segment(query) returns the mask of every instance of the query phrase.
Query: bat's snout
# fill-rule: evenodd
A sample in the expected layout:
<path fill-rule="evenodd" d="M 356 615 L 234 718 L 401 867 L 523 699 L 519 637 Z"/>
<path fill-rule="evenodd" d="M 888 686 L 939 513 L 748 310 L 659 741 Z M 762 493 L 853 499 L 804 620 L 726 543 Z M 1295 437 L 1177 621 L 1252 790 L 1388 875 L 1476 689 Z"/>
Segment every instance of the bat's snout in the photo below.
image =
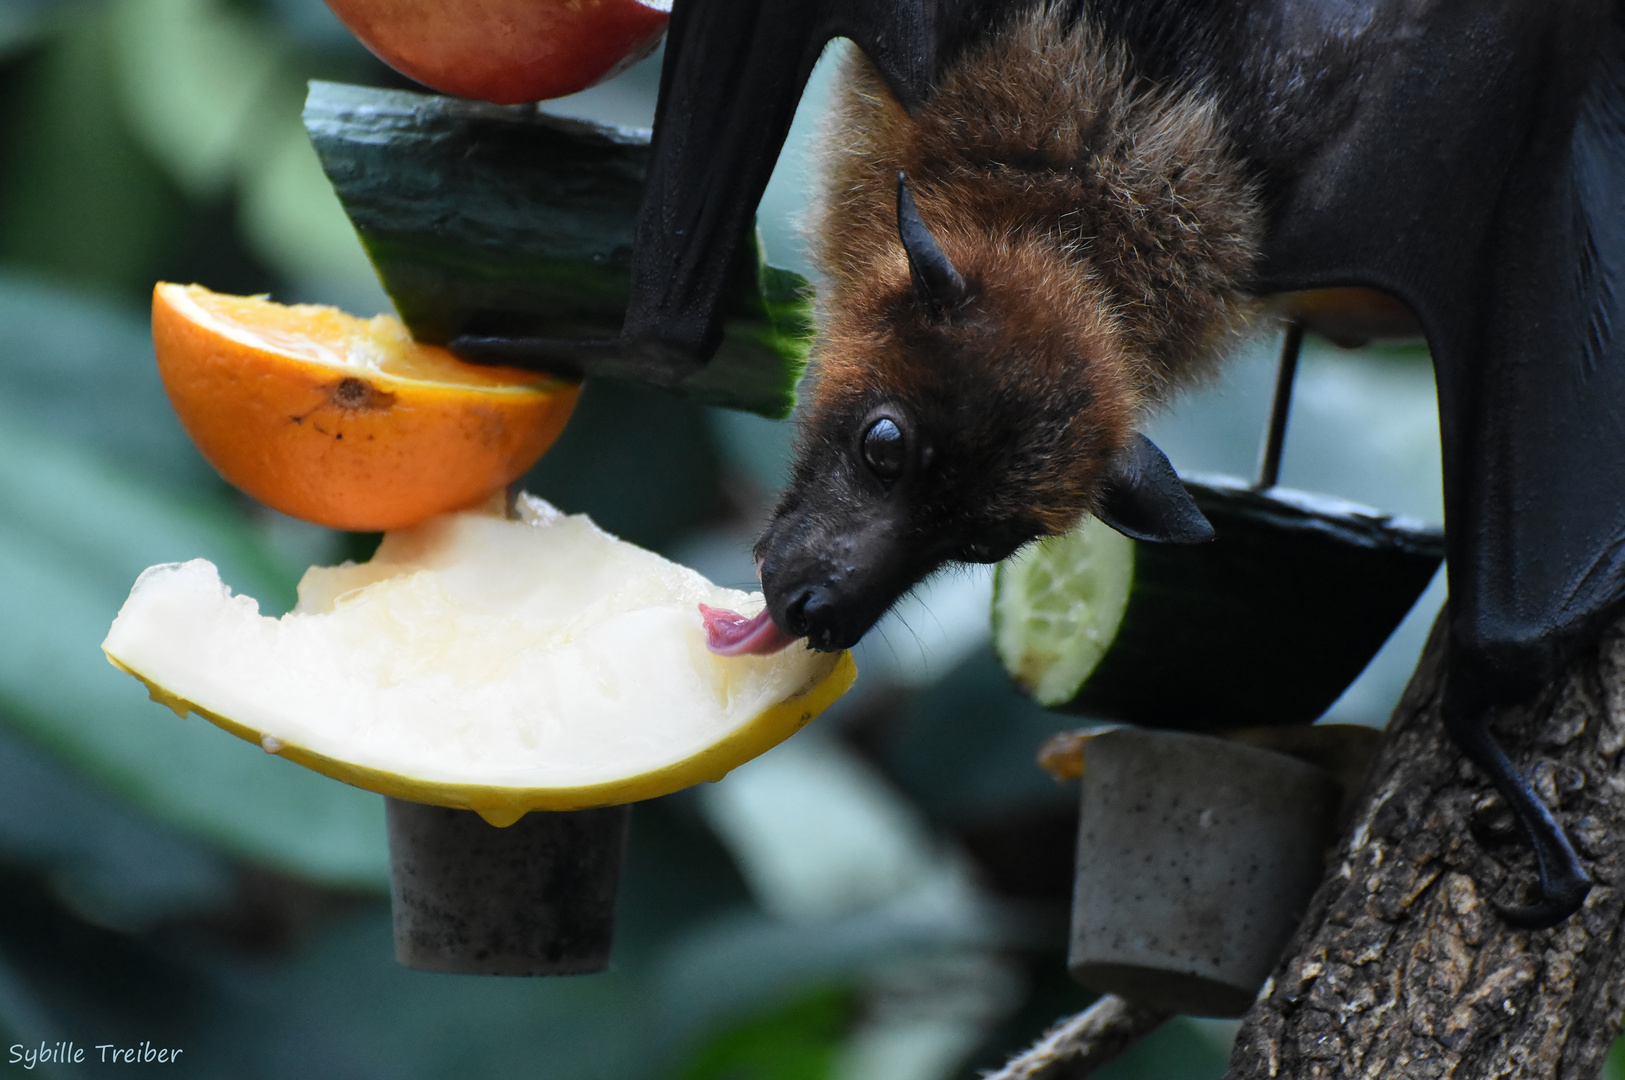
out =
<path fill-rule="evenodd" d="M 882 522 L 871 521 L 853 528 L 825 530 L 804 522 L 771 532 L 761 549 L 760 577 L 769 613 L 780 631 L 806 640 L 813 649 L 835 651 L 853 647 L 916 580 L 906 565 L 905 552 Z"/>
<path fill-rule="evenodd" d="M 853 646 L 871 627 L 885 609 L 874 610 L 867 597 L 850 595 L 830 576 L 817 573 L 774 573 L 773 559 L 764 563 L 762 580 L 769 610 L 776 625 L 786 634 L 805 639 L 812 648 L 822 651 L 839 651 Z"/>

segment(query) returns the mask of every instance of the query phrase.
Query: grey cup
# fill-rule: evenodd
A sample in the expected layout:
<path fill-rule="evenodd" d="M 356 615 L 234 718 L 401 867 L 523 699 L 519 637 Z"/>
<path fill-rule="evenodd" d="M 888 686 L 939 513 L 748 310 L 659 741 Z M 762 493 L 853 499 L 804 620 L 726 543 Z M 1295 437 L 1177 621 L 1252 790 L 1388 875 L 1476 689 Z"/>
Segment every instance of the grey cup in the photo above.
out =
<path fill-rule="evenodd" d="M 1122 729 L 1092 737 L 1085 746 L 1069 969 L 1080 984 L 1151 1007 L 1201 1016 L 1238 1016 L 1247 1009 L 1289 939 L 1321 877 L 1325 851 L 1334 838 L 1341 787 L 1330 773 L 1289 756 L 1242 743 L 1175 732 Z"/>

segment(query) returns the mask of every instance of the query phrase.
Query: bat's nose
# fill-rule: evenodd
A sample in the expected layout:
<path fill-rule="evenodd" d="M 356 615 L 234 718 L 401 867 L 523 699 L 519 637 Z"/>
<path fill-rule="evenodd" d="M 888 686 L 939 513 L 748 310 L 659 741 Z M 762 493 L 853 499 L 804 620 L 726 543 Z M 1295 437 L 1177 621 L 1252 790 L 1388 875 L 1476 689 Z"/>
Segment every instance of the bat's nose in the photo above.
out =
<path fill-rule="evenodd" d="M 833 607 L 826 589 L 808 586 L 796 594 L 784 608 L 786 631 L 797 637 L 807 637 L 814 648 L 823 647 L 822 642 L 831 636 Z"/>
<path fill-rule="evenodd" d="M 785 605 L 784 612 L 785 631 L 796 637 L 806 637 L 808 630 L 807 607 L 812 604 L 815 615 L 823 604 L 812 589 L 804 589 Z"/>
<path fill-rule="evenodd" d="M 782 628 L 792 636 L 806 638 L 812 648 L 823 651 L 837 651 L 851 646 L 862 633 L 853 633 L 850 619 L 828 589 L 820 586 L 808 586 L 797 591 L 783 607 Z"/>

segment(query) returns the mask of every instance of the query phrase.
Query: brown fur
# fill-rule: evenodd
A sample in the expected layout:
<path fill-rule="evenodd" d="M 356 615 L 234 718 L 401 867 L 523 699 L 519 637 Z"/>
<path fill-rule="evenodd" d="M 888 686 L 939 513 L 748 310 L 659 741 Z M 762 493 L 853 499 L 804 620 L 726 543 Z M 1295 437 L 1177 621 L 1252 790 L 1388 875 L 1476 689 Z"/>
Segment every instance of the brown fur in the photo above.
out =
<path fill-rule="evenodd" d="M 983 493 L 988 515 L 1023 515 L 1056 533 L 1093 505 L 1104 460 L 1127 441 L 1149 407 L 1203 376 L 1251 309 L 1246 289 L 1262 225 L 1256 195 L 1228 143 L 1211 100 L 1196 89 L 1163 89 L 1136 83 L 1092 28 L 1041 6 L 1024 13 L 948 72 L 929 101 L 912 116 L 895 101 L 871 65 L 854 49 L 842 74 L 827 152 L 824 196 L 813 224 L 814 257 L 824 277 L 816 382 L 807 418 L 808 439 L 834 416 L 881 395 L 911 403 L 931 416 L 948 407 L 960 442 L 1001 459 L 1003 488 Z M 897 171 L 904 171 L 926 223 L 975 296 L 963 311 L 934 323 L 914 297 L 894 215 Z M 1014 444 L 986 404 L 998 399 L 1031 415 L 1032 437 Z"/>

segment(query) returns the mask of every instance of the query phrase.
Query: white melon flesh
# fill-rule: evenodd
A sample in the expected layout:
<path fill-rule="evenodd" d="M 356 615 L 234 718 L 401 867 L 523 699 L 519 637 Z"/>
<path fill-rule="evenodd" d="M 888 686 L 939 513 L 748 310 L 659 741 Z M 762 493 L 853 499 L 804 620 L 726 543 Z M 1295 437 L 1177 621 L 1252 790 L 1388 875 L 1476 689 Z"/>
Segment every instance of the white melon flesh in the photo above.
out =
<path fill-rule="evenodd" d="M 584 516 L 564 516 L 542 500 L 521 496 L 516 520 L 481 512 L 453 513 L 387 536 L 370 563 L 311 568 L 300 583 L 298 606 L 280 619 L 261 616 L 255 599 L 230 594 L 213 565 L 203 560 L 152 567 L 139 578 L 103 645 L 110 658 L 178 710 L 190 709 L 275 752 L 350 782 L 389 794 L 478 810 L 494 821 L 510 821 L 529 809 L 566 809 L 646 798 L 721 775 L 790 735 L 848 687 L 854 673 L 849 657 L 817 653 L 798 644 L 774 656 L 720 657 L 709 652 L 698 605 L 759 611 L 762 597 L 713 585 L 697 573 L 604 533 Z"/>

